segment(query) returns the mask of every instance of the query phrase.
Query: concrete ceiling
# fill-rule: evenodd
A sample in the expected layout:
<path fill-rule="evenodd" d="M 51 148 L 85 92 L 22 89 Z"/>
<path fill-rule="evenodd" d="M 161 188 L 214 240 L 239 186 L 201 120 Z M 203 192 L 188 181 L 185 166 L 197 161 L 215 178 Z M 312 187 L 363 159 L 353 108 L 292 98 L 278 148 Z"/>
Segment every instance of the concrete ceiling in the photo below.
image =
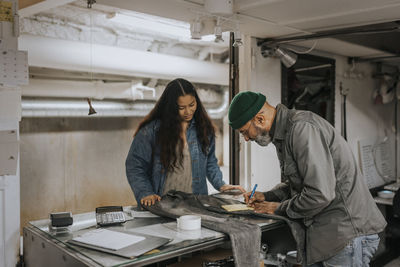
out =
<path fill-rule="evenodd" d="M 169 79 L 180 76 L 196 82 L 224 85 L 228 85 L 228 67 L 226 63 L 229 50 L 228 37 L 221 43 L 216 43 L 212 41 L 194 40 L 190 39 L 189 23 L 152 16 L 132 11 L 97 4 L 90 9 L 86 7 L 86 1 L 76 1 L 65 4 L 57 6 L 54 1 L 47 0 L 37 3 L 20 10 L 20 28 L 19 49 L 28 51 L 28 60 L 30 67 L 36 67 L 35 74 L 41 67 L 46 69 L 41 75 L 51 69 L 97 73 L 98 75 L 89 75 L 88 80 L 98 76 L 104 78 L 104 74 L 121 75 L 148 78 Z M 140 22 L 132 26 L 111 19 L 115 13 L 123 14 Z M 187 36 L 181 37 L 181 31 L 169 33 L 158 29 L 172 24 L 178 30 L 187 28 Z M 149 25 L 157 25 L 149 28 Z"/>
<path fill-rule="evenodd" d="M 378 24 L 400 20 L 400 0 L 331 0 L 327 1 L 315 0 L 234 0 L 234 17 L 240 21 L 240 30 L 245 34 L 260 38 L 277 38 L 311 34 L 323 31 Z M 390 33 L 370 34 L 362 36 L 349 36 L 334 38 L 327 38 L 319 39 L 315 49 L 351 57 L 368 57 L 387 56 L 399 53 L 400 31 Z M 197 13 L 210 12 L 204 9 L 205 0 L 115 0 L 111 1 L 103 0 L 97 0 L 98 4 L 121 8 L 189 22 L 194 20 Z M 297 42 L 292 44 L 311 48 L 315 41 Z"/>
<path fill-rule="evenodd" d="M 400 19 L 400 0 L 327 0 L 234 0 L 233 15 L 224 15 L 228 18 L 239 21 L 240 31 L 244 34 L 260 38 L 278 38 L 309 35 L 322 32 L 360 26 L 365 27 L 376 24 L 385 25 L 385 23 L 393 23 Z M 396 31 L 376 34 L 336 36 L 332 38 L 319 38 L 314 49 L 350 57 L 360 57 L 365 58 L 391 56 L 399 53 L 400 32 Z M 128 10 L 188 22 L 192 22 L 199 13 L 202 19 L 215 19 L 211 11 L 205 9 L 205 0 L 97 0 L 93 7 L 104 10 Z M 25 7 L 20 12 L 23 17 L 45 11 L 49 8 L 54 8 L 57 4 L 61 5 L 72 1 L 65 0 L 61 1 L 49 0 L 40 1 L 36 0 L 31 0 L 31 5 L 25 3 Z M 309 48 L 315 44 L 315 40 L 293 42 L 290 44 Z M 223 25 L 224 30 L 232 31 L 234 27 L 230 22 Z M 74 1 L 74 4 L 86 5 L 87 0 Z M 213 27 L 209 27 L 210 34 Z"/>
<path fill-rule="evenodd" d="M 240 21 L 242 31 L 252 36 L 259 37 L 277 37 L 286 35 L 311 33 L 323 30 L 356 26 L 378 23 L 396 20 L 400 19 L 400 1 L 396 0 L 331 0 L 327 1 L 315 0 L 234 0 L 234 12 L 238 17 Z M 111 1 L 103 0 L 97 0 L 98 4 L 106 5 L 185 21 L 192 21 L 197 11 L 207 12 L 204 8 L 204 0 L 115 0 Z"/>

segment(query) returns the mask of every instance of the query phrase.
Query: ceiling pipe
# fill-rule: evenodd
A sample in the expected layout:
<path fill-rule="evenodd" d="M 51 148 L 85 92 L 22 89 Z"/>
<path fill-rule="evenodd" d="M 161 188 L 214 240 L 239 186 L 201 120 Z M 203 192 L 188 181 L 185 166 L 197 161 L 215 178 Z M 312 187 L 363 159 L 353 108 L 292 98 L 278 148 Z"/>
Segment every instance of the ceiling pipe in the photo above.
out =
<path fill-rule="evenodd" d="M 88 98 L 100 100 L 105 99 L 125 99 L 130 100 L 143 99 L 143 91 L 148 91 L 149 87 L 143 85 L 141 80 L 132 80 L 132 82 L 104 82 L 101 80 L 89 81 L 67 81 L 61 80 L 39 79 L 30 79 L 29 85 L 21 86 L 22 90 L 22 96 L 27 97 L 42 97 L 52 98 L 61 97 L 69 98 Z"/>
<path fill-rule="evenodd" d="M 387 61 L 385 60 L 389 61 L 393 59 L 394 60 L 400 58 L 400 55 L 398 54 L 396 55 L 391 56 L 373 57 L 366 58 L 356 57 L 351 57 L 348 59 L 348 63 L 350 64 L 353 62 L 372 62 Z"/>
<path fill-rule="evenodd" d="M 163 54 L 111 46 L 64 40 L 28 35 L 21 35 L 18 42 L 19 46 L 19 50 L 28 50 L 28 64 L 31 66 L 98 73 L 104 73 L 162 79 L 173 79 L 181 77 L 193 82 L 221 85 L 227 86 L 229 82 L 229 69 L 228 64 L 217 63 Z"/>
<path fill-rule="evenodd" d="M 22 117 L 88 117 L 88 113 L 89 107 L 85 99 L 80 100 L 76 99 L 47 99 L 27 98 L 23 98 L 21 102 L 22 110 Z M 128 102 L 118 101 L 92 100 L 91 103 L 96 110 L 97 114 L 90 117 L 141 117 L 147 115 L 148 111 L 154 107 L 155 102 L 143 101 Z"/>
<path fill-rule="evenodd" d="M 29 117 L 88 117 L 88 113 L 89 107 L 85 99 L 62 99 L 58 98 L 54 99 L 48 98 L 43 98 L 23 97 L 21 102 L 22 110 L 22 117 L 26 118 Z M 92 100 L 91 103 L 97 114 L 90 116 L 93 117 L 142 117 L 146 116 L 155 105 L 156 101 L 142 100 L 129 101 L 115 100 Z M 229 103 L 229 93 L 226 90 L 221 97 L 222 100 L 220 105 L 215 108 L 206 108 L 207 111 L 210 117 L 214 119 L 221 119 L 226 115 Z"/>
<path fill-rule="evenodd" d="M 219 107 L 215 108 L 206 108 L 207 111 L 210 117 L 214 119 L 219 119 L 223 118 L 226 114 L 228 109 L 229 103 L 229 94 L 228 90 L 225 90 L 222 97 L 222 101 Z"/>
<path fill-rule="evenodd" d="M 268 5 L 273 4 L 277 2 L 282 2 L 282 0 L 258 0 L 254 1 L 243 1 L 236 3 L 235 4 L 235 11 L 237 12 L 241 12 L 246 11 L 250 9 L 256 9 L 256 8 Z"/>
<path fill-rule="evenodd" d="M 389 32 L 400 31 L 400 26 L 396 25 L 398 26 L 394 26 L 382 28 L 378 28 L 366 29 L 366 26 L 362 27 L 354 27 L 342 29 L 323 31 L 312 34 L 297 36 L 281 38 L 268 38 L 260 39 L 256 42 L 258 46 L 269 46 L 273 45 L 289 43 L 299 41 L 304 41 L 313 39 L 317 39 L 333 37 L 339 36 L 359 34 L 372 34 Z M 396 23 L 400 23 L 397 20 Z"/>

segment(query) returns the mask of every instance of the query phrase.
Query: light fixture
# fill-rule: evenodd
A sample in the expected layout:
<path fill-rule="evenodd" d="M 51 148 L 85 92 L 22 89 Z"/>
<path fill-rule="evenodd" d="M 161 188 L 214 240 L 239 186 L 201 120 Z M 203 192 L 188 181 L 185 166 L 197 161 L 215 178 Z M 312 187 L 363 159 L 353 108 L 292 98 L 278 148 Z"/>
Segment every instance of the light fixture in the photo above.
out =
<path fill-rule="evenodd" d="M 198 16 L 191 24 L 190 26 L 191 38 L 191 39 L 200 40 L 202 36 L 201 37 L 202 25 L 201 21 Z"/>
<path fill-rule="evenodd" d="M 234 33 L 234 40 L 233 47 L 235 47 L 242 46 L 243 44 L 241 37 L 241 34 L 239 28 L 239 24 L 237 21 L 236 26 Z"/>
<path fill-rule="evenodd" d="M 243 46 L 241 45 L 243 45 L 243 43 L 241 39 L 240 33 L 239 31 L 235 31 L 234 34 L 234 40 L 233 47 Z"/>
<path fill-rule="evenodd" d="M 295 64 L 297 60 L 297 55 L 294 53 L 288 50 L 281 48 L 278 45 L 274 50 L 275 55 L 281 60 L 282 64 L 283 64 L 288 68 L 289 68 Z"/>
<path fill-rule="evenodd" d="M 214 29 L 215 40 L 213 40 L 217 43 L 222 42 L 224 42 L 223 38 L 222 37 L 222 30 L 221 26 L 220 17 L 219 18 L 218 16 L 216 25 Z"/>
<path fill-rule="evenodd" d="M 88 115 L 92 115 L 97 113 L 93 107 L 91 103 L 91 101 L 88 97 L 87 100 L 89 106 L 89 110 Z"/>
<path fill-rule="evenodd" d="M 274 56 L 274 52 L 275 53 L 273 48 L 263 45 L 261 47 L 261 55 L 265 58 L 269 57 Z"/>

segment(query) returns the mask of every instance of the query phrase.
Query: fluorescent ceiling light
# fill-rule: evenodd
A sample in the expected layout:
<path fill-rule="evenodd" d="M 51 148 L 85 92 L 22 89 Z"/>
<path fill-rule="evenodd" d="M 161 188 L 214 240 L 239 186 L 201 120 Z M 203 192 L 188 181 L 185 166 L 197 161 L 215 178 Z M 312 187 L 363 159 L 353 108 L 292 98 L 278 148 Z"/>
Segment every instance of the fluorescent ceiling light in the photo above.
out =
<path fill-rule="evenodd" d="M 144 14 L 136 13 L 130 14 L 128 15 L 120 13 L 114 13 L 108 16 L 110 21 L 130 26 L 134 29 L 141 30 L 150 34 L 154 33 L 162 35 L 183 38 L 191 39 L 190 24 L 185 22 L 153 16 Z"/>

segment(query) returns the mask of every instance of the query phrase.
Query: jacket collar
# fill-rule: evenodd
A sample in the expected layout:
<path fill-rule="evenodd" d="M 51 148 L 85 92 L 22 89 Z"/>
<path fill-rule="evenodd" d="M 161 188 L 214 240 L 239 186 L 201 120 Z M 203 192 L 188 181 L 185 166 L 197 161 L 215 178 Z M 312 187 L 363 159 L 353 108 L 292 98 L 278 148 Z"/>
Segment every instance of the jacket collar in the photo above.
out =
<path fill-rule="evenodd" d="M 277 111 L 274 119 L 273 126 L 270 128 L 273 129 L 271 133 L 272 135 L 272 142 L 274 142 L 278 140 L 284 140 L 285 138 L 286 132 L 286 128 L 288 117 L 289 109 L 285 106 L 282 104 L 278 104 L 276 108 Z"/>
<path fill-rule="evenodd" d="M 188 130 L 194 127 L 195 127 L 195 118 L 193 117 L 188 126 Z"/>

